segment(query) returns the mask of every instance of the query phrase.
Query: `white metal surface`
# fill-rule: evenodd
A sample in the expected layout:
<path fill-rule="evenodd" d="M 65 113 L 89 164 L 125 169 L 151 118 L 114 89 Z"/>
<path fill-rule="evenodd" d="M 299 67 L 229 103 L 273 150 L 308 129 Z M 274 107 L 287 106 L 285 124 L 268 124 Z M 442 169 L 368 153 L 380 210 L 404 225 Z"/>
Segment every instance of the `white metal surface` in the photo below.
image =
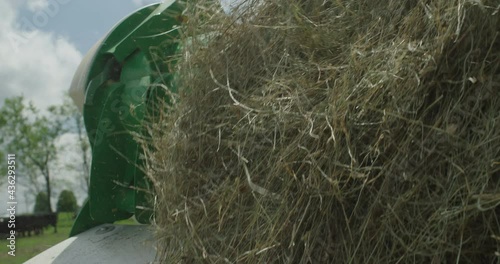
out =
<path fill-rule="evenodd" d="M 72 82 L 70 86 L 69 93 L 74 102 L 80 111 L 81 113 L 83 110 L 83 106 L 85 102 L 86 88 L 85 84 L 94 58 L 103 40 L 103 38 L 95 43 L 93 47 L 89 50 L 79 65 L 73 77 Z"/>
<path fill-rule="evenodd" d="M 69 238 L 45 251 L 24 263 L 27 264 L 92 264 L 103 264 L 150 263 L 154 261 L 156 254 L 154 239 L 149 225 L 121 225 L 105 224 L 89 230 L 74 237 Z"/>

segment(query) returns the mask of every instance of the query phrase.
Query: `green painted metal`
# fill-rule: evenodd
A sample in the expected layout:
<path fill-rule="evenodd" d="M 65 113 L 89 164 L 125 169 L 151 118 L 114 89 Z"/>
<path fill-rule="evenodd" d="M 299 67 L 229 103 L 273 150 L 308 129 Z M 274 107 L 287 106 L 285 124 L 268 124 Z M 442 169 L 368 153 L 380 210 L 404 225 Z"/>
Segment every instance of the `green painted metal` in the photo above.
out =
<path fill-rule="evenodd" d="M 89 198 L 78 215 L 71 232 L 70 236 L 76 235 L 88 229 L 98 225 L 128 218 L 134 215 L 139 222 L 148 223 L 152 214 L 152 206 L 146 190 L 150 185 L 142 169 L 144 162 L 142 158 L 143 148 L 134 138 L 145 134 L 145 118 L 154 113 L 154 105 L 168 99 L 164 90 L 151 84 L 161 83 L 166 84 L 174 93 L 173 74 L 164 58 L 173 57 L 178 51 L 178 27 L 181 22 L 182 4 L 175 1 L 167 1 L 161 4 L 155 4 L 141 9 L 120 22 L 103 40 L 92 61 L 86 85 L 85 105 L 83 109 L 84 119 L 92 149 L 92 161 L 89 191 Z"/>

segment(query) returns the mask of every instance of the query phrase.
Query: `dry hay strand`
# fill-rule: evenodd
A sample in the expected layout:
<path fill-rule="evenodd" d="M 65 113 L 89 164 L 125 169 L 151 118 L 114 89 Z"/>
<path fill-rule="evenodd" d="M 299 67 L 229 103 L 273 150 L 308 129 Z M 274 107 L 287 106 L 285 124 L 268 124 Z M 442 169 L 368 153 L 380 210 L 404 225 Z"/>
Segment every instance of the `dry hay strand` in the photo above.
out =
<path fill-rule="evenodd" d="M 351 0 L 274 0 L 246 3 L 230 16 L 225 15 L 213 1 L 198 0 L 186 2 L 186 22 L 181 29 L 183 49 L 176 69 L 179 94 L 176 102 L 165 110 L 160 122 L 151 125 L 152 146 L 148 155 L 148 171 L 156 190 L 156 218 L 159 261 L 174 263 L 492 263 L 499 256 L 500 152 L 500 4 L 492 0 L 367 1 Z"/>

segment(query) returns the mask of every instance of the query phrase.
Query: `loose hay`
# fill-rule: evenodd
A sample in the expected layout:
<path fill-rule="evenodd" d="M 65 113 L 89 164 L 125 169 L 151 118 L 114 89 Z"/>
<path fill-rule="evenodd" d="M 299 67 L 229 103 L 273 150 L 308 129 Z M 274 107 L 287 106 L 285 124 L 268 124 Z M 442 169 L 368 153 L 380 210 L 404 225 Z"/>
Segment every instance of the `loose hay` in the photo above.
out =
<path fill-rule="evenodd" d="M 153 149 L 148 155 L 149 174 L 155 185 L 157 197 L 156 215 L 159 261 L 171 263 L 474 263 L 490 263 L 498 260 L 500 225 L 498 217 L 500 198 L 500 27 L 499 2 L 491 0 L 366 1 L 354 0 L 273 0 L 245 4 L 232 16 L 226 16 L 209 0 L 187 1 L 186 23 L 182 28 L 182 56 L 177 67 L 180 93 L 160 122 L 151 126 Z"/>

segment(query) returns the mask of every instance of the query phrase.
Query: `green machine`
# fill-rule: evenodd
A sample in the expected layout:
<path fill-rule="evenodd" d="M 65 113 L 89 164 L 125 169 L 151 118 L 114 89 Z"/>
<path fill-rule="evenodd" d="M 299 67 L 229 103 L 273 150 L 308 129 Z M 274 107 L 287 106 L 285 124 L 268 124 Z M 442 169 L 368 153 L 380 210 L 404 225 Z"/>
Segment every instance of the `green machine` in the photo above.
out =
<path fill-rule="evenodd" d="M 140 144 L 135 139 L 144 135 L 145 126 L 144 122 L 154 114 L 152 107 L 161 95 L 165 85 L 174 92 L 173 75 L 169 67 L 174 63 L 173 59 L 178 49 L 178 27 L 182 20 L 182 5 L 174 0 L 144 7 L 123 20 L 92 48 L 83 60 L 75 75 L 71 86 L 70 93 L 82 112 L 92 151 L 92 163 L 90 173 L 89 197 L 77 217 L 70 235 L 73 236 L 99 225 L 129 218 L 134 215 L 139 223 L 149 223 L 152 213 L 152 206 L 146 191 L 151 188 L 143 170 L 143 151 Z"/>
<path fill-rule="evenodd" d="M 71 83 L 70 94 L 83 115 L 92 151 L 92 162 L 90 172 L 89 198 L 83 206 L 74 223 L 69 238 L 25 262 L 29 264 L 50 263 L 62 264 L 93 263 L 121 264 L 126 263 L 150 263 L 154 261 L 156 254 L 154 238 L 148 224 L 153 216 L 153 205 L 148 190 L 152 189 L 143 169 L 145 164 L 143 145 L 136 139 L 147 138 L 147 125 L 155 118 L 158 104 L 170 103 L 168 94 L 177 92 L 174 80 L 175 74 L 173 68 L 179 48 L 179 27 L 184 20 L 182 1 L 166 0 L 162 3 L 147 6 L 135 12 L 120 22 L 103 38 L 94 45 L 83 59 L 77 70 Z M 141 223 L 146 225 L 124 225 L 114 224 L 115 221 L 127 219 L 133 216 Z"/>

